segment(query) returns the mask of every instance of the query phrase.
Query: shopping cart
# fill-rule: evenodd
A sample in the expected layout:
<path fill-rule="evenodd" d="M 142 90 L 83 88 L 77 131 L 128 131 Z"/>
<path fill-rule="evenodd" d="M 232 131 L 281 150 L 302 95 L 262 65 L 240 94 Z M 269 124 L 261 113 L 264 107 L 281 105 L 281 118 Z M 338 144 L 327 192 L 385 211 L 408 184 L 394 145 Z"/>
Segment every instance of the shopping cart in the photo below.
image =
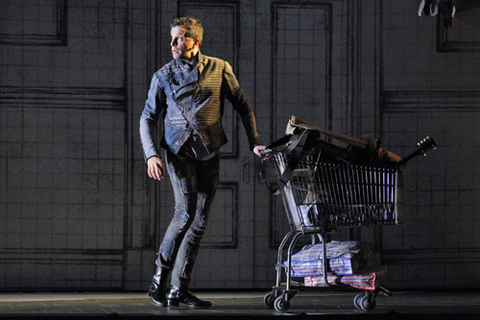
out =
<path fill-rule="evenodd" d="M 279 245 L 276 266 L 276 282 L 271 291 L 264 298 L 265 305 L 279 312 L 285 312 L 289 309 L 292 298 L 301 290 L 318 289 L 318 287 L 308 287 L 301 283 L 292 281 L 292 253 L 300 237 L 310 236 L 313 244 L 317 242 L 323 246 L 322 257 L 322 269 L 323 283 L 327 288 L 338 287 L 339 283 L 330 283 L 327 259 L 326 235 L 337 229 L 373 226 L 395 225 L 403 222 L 403 166 L 414 155 L 423 154 L 436 147 L 434 140 L 427 136 L 413 153 L 406 157 L 395 166 L 376 166 L 358 165 L 341 161 L 322 161 L 322 147 L 313 147 L 300 155 L 299 159 L 294 159 L 293 151 L 288 153 L 270 150 L 266 151 L 263 165 L 270 165 L 279 181 L 277 193 L 280 193 L 285 209 L 290 229 Z M 378 293 L 383 293 L 390 296 L 390 292 L 378 283 L 374 289 L 363 290 L 353 298 L 355 308 L 365 311 L 371 311 L 375 306 Z M 284 258 L 284 248 L 287 248 L 287 259 Z M 283 179 L 288 169 L 288 179 Z M 290 165 L 295 161 L 294 168 Z M 282 281 L 286 276 L 286 282 Z"/>

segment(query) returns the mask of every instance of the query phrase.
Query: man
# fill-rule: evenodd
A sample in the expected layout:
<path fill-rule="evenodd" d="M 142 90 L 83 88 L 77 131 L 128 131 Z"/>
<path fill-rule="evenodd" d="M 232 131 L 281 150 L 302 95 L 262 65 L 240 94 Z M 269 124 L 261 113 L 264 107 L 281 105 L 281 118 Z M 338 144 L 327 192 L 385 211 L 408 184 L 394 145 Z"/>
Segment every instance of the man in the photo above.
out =
<path fill-rule="evenodd" d="M 149 289 L 150 301 L 159 306 L 178 306 L 180 302 L 193 307 L 211 307 L 211 302 L 201 300 L 189 291 L 189 284 L 194 263 L 205 228 L 217 185 L 219 174 L 220 149 L 227 141 L 221 122 L 225 97 L 231 102 L 234 109 L 240 116 L 246 131 L 251 150 L 260 157 L 260 150 L 265 148 L 260 141 L 253 111 L 228 62 L 212 57 L 202 55 L 200 51 L 203 35 L 203 29 L 199 21 L 193 18 L 177 18 L 171 24 L 171 47 L 173 59 L 154 74 L 144 109 L 140 119 L 140 135 L 143 149 L 148 168 L 148 176 L 159 181 L 165 177 L 165 165 L 155 145 L 154 129 L 161 115 L 163 122 L 163 134 L 161 145 L 165 150 L 165 164 L 173 186 L 175 201 L 175 213 L 166 231 L 155 262 L 157 267 Z M 168 296 L 166 288 L 167 279 L 171 272 L 171 287 Z"/>

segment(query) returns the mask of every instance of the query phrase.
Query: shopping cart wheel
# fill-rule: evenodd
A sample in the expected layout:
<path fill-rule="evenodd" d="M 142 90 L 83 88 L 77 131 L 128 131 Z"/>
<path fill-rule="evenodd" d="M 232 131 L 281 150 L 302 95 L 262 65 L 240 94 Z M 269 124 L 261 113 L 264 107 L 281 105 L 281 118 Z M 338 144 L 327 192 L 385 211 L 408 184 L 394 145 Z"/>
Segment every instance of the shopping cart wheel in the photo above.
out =
<path fill-rule="evenodd" d="M 370 311 L 374 309 L 376 305 L 375 296 L 368 293 L 362 294 L 363 293 L 356 295 L 354 298 L 354 305 L 357 309 L 365 311 Z"/>
<path fill-rule="evenodd" d="M 365 311 L 370 311 L 374 309 L 376 305 L 375 296 L 375 295 L 368 293 L 359 293 L 361 294 L 357 294 L 354 298 L 354 305 L 357 309 Z"/>
<path fill-rule="evenodd" d="M 289 308 L 290 306 L 290 302 L 285 300 L 285 296 L 286 295 L 282 294 L 274 301 L 274 309 L 278 312 L 286 312 Z"/>
<path fill-rule="evenodd" d="M 374 309 L 376 305 L 376 301 L 374 299 L 370 299 L 368 296 L 364 296 L 360 301 L 361 306 L 362 310 L 366 311 L 370 311 Z"/>
<path fill-rule="evenodd" d="M 268 308 L 272 308 L 274 307 L 274 303 L 275 299 L 273 292 L 268 292 L 264 297 L 264 303 Z"/>
<path fill-rule="evenodd" d="M 353 301 L 354 305 L 357 309 L 362 310 L 361 304 L 360 302 L 361 298 L 362 300 L 363 294 L 358 294 L 354 297 Z"/>

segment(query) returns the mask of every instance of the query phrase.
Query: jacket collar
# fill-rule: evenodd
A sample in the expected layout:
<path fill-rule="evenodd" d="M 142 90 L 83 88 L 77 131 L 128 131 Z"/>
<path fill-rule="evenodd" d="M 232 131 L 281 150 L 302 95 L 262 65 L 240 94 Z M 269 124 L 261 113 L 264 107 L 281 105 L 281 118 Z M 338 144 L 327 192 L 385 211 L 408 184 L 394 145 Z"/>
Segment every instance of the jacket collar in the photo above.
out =
<path fill-rule="evenodd" d="M 186 71 L 190 69 L 190 65 L 186 62 L 182 60 L 178 59 L 175 59 L 177 66 Z M 198 62 L 196 67 L 200 65 L 202 65 L 202 67 L 204 63 L 204 59 L 205 59 L 201 51 L 198 51 L 197 58 L 198 56 Z"/>
<path fill-rule="evenodd" d="M 190 71 L 190 67 L 187 62 L 180 60 L 176 59 L 177 66 L 179 66 L 184 72 L 191 71 L 182 75 L 182 79 L 178 86 L 174 91 L 174 99 L 176 100 L 180 98 L 184 95 L 190 93 L 195 90 L 199 87 L 199 74 L 203 69 L 204 61 L 204 57 L 199 50 L 198 57 L 199 61 L 195 67 Z"/>

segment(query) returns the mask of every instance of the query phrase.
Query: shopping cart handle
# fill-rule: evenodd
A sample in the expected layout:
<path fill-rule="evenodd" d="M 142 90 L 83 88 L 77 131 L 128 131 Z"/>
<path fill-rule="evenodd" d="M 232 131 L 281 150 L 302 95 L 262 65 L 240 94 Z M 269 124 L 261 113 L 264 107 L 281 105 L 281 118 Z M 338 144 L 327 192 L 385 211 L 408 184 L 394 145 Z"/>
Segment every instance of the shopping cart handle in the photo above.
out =
<path fill-rule="evenodd" d="M 268 159 L 272 155 L 273 151 L 271 148 L 267 148 L 260 150 L 260 154 L 262 161 Z"/>

